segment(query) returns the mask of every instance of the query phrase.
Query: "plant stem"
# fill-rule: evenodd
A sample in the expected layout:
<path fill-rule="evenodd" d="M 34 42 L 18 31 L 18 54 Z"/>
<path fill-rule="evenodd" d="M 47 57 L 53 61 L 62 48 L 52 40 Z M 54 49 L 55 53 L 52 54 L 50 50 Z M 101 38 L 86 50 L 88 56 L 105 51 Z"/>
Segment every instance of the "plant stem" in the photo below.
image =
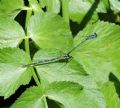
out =
<path fill-rule="evenodd" d="M 32 12 L 32 10 L 27 10 L 26 20 L 25 27 L 25 31 L 26 33 L 27 34 L 27 30 L 28 22 L 31 16 Z M 26 34 L 25 42 L 25 51 L 30 55 L 29 42 L 29 38 L 26 38 L 29 36 L 27 35 Z"/>
<path fill-rule="evenodd" d="M 36 86 L 40 86 L 40 83 L 36 74 L 32 66 L 32 70 L 31 68 L 32 72 L 32 74 L 36 84 L 38 85 Z"/>
<path fill-rule="evenodd" d="M 52 10 L 53 0 L 48 0 L 47 5 L 47 10 L 48 12 L 52 12 Z"/>
<path fill-rule="evenodd" d="M 27 34 L 27 30 L 28 22 L 31 16 L 32 12 L 32 10 L 27 10 L 26 20 L 25 27 L 26 36 L 25 41 L 25 49 L 26 53 L 28 53 L 30 60 L 31 61 L 30 53 L 29 42 L 29 38 Z M 40 83 L 36 74 L 35 73 L 34 69 L 32 68 L 31 67 L 32 74 L 35 81 L 38 86 L 40 85 Z"/>
<path fill-rule="evenodd" d="M 68 24 L 69 24 L 69 5 L 68 7 L 69 3 L 69 0 L 61 0 L 62 2 L 62 13 L 63 17 Z"/>

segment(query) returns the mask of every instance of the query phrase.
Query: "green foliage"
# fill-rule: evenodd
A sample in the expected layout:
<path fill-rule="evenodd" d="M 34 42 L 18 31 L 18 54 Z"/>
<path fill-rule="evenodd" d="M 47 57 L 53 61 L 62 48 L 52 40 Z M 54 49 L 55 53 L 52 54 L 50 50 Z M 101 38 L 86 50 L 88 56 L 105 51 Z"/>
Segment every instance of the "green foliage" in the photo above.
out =
<path fill-rule="evenodd" d="M 111 9 L 116 13 L 119 13 L 120 11 L 120 1 L 118 0 L 110 0 Z"/>
<path fill-rule="evenodd" d="M 0 48 L 11 47 L 15 47 L 20 44 L 20 43 L 25 36 L 25 34 L 21 26 L 15 21 L 9 18 L 0 18 Z"/>
<path fill-rule="evenodd" d="M 22 67 L 22 65 L 29 63 L 29 56 L 26 54 L 21 50 L 17 48 L 4 48 L 6 49 L 1 49 L 0 52 L 0 95 L 3 96 L 5 97 L 3 98 L 7 98 L 14 93 L 15 93 L 16 89 L 18 89 L 19 86 L 23 84 L 23 85 L 28 84 L 30 80 L 32 75 L 31 72 L 30 68 L 27 69 L 27 68 Z"/>
<path fill-rule="evenodd" d="M 2 16 L 7 17 L 9 17 L 14 18 L 22 9 L 24 5 L 24 4 L 23 0 L 0 0 L 0 17 L 4 17 Z"/>
<path fill-rule="evenodd" d="M 120 100 L 117 93 L 116 92 L 115 88 L 113 83 L 109 81 L 109 82 L 104 83 L 101 88 L 102 91 L 104 95 L 105 99 L 105 100 L 107 104 L 106 108 L 118 108 L 120 105 Z"/>
<path fill-rule="evenodd" d="M 23 94 L 19 99 L 11 108 L 19 108 L 26 107 L 37 108 L 41 107 L 43 108 L 47 108 L 46 101 L 46 97 L 52 100 L 54 100 L 60 103 L 66 108 L 73 108 L 73 107 L 77 108 L 84 107 L 82 108 L 87 108 L 89 105 L 89 108 L 97 107 L 98 108 L 104 108 L 104 100 L 102 100 L 103 98 L 100 92 L 98 91 L 84 89 L 82 86 L 76 83 L 68 82 L 55 82 L 48 85 L 49 86 L 43 89 L 45 90 L 41 90 L 41 87 L 34 87 L 30 88 L 24 93 Z M 67 102 L 66 100 L 67 98 Z M 69 104 L 70 102 L 70 106 Z"/>
<path fill-rule="evenodd" d="M 75 45 L 81 41 L 84 37 L 95 32 L 96 34 L 97 32 L 97 38 L 93 40 L 89 40 L 86 44 L 82 45 L 81 46 L 76 52 L 75 50 L 75 56 L 76 60 L 83 64 L 84 67 L 87 72 L 92 75 L 97 82 L 104 82 L 108 81 L 109 76 L 110 72 L 114 74 L 120 79 L 119 67 L 120 67 L 119 61 L 118 59 L 120 56 L 120 50 L 119 46 L 120 40 L 120 26 L 113 24 L 111 24 L 107 22 L 102 22 L 100 21 L 96 23 L 91 25 L 91 24 L 87 26 L 84 30 L 79 32 L 77 36 L 75 37 L 74 41 Z M 102 76 L 104 77 L 99 77 Z M 91 62 L 92 60 L 92 64 Z"/>
<path fill-rule="evenodd" d="M 113 23 L 104 21 L 100 21 L 99 14 L 108 14 L 108 13 L 116 15 L 119 20 L 120 11 L 119 4 L 120 4 L 119 0 L 51 0 L 27 0 L 29 6 L 25 6 L 25 5 L 23 0 L 0 0 L 0 96 L 3 96 L 5 100 L 15 93 L 21 85 L 29 84 L 32 77 L 36 84 L 34 86 L 27 88 L 15 102 L 11 106 L 11 108 L 68 108 L 119 108 L 120 104 L 119 92 L 116 92 L 119 86 L 120 76 L 120 32 L 120 26 Z M 82 30 L 78 31 L 75 37 L 71 34 L 74 33 L 76 28 L 72 27 L 72 22 L 77 22 Z M 16 17 L 21 10 L 24 10 L 26 13 L 25 19 L 21 16 L 16 22 Z M 111 83 L 110 77 L 112 73 L 118 81 L 116 87 L 112 81 Z M 97 37 L 92 39 L 91 35 L 96 33 Z M 54 104 L 50 105 L 49 101 L 53 100 Z M 26 22 L 21 25 L 19 24 L 22 19 L 22 22 Z M 86 39 L 89 35 L 89 39 Z M 3 107 L 0 103 L 0 107 Z M 37 51 L 34 49 L 36 47 Z M 37 65 L 40 63 L 42 65 Z"/>
<path fill-rule="evenodd" d="M 60 16 L 53 14 L 45 13 L 43 14 L 39 14 L 32 16 L 28 25 L 28 36 L 30 36 L 37 45 L 42 48 L 48 48 L 57 49 L 61 50 L 68 51 L 72 45 L 72 41 L 73 41 L 72 37 L 71 32 L 68 25 L 65 22 Z M 54 44 L 57 43 L 56 45 Z"/>

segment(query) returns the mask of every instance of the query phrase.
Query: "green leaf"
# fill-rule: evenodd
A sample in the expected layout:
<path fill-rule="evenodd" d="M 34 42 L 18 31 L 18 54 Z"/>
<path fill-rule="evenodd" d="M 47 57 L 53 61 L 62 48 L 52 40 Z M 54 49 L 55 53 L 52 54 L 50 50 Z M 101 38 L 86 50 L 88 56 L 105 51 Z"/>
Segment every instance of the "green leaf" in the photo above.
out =
<path fill-rule="evenodd" d="M 91 10 L 90 12 L 90 8 L 91 8 L 93 3 L 95 2 L 93 1 L 91 2 L 87 0 L 69 0 L 69 12 L 70 18 L 72 21 L 80 23 L 82 20 L 83 22 L 83 20 L 86 16 L 87 14 L 87 19 L 85 20 L 89 20 L 91 15 L 92 15 L 92 19 L 97 20 L 97 15 L 95 14 L 93 14 L 95 10 L 96 9 L 92 9 L 95 8 L 96 4 Z"/>
<path fill-rule="evenodd" d="M 47 0 L 38 0 L 41 7 L 44 8 L 47 4 Z"/>
<path fill-rule="evenodd" d="M 42 48 L 49 48 L 63 50 L 65 51 L 69 49 L 72 45 L 72 37 L 71 32 L 68 25 L 65 22 L 60 16 L 54 14 L 50 14 L 47 13 L 43 14 L 38 14 L 33 16 L 30 21 L 28 27 L 28 34 L 37 45 Z"/>
<path fill-rule="evenodd" d="M 47 105 L 44 92 L 40 87 L 34 87 L 36 86 L 32 87 L 26 90 L 11 107 L 12 108 L 24 108 L 22 107 L 27 108 L 48 108 Z"/>
<path fill-rule="evenodd" d="M 23 108 L 21 107 L 30 108 L 28 107 L 35 108 L 49 108 L 45 105 L 47 104 L 43 99 L 43 98 L 48 97 L 48 98 L 57 102 L 58 102 L 64 106 L 61 108 L 88 108 L 89 105 L 89 108 L 105 108 L 105 105 L 102 94 L 97 90 L 87 90 L 83 88 L 82 87 L 82 86 L 76 83 L 68 82 L 55 82 L 51 84 L 43 90 L 42 91 L 40 87 L 34 87 L 27 89 L 19 99 L 15 102 L 11 108 Z"/>
<path fill-rule="evenodd" d="M 42 9 L 41 9 L 39 4 L 37 0 L 28 0 L 29 2 L 29 4 L 32 9 L 34 13 L 34 14 L 43 13 Z"/>
<path fill-rule="evenodd" d="M 107 9 L 108 11 L 110 6 L 109 5 L 109 0 L 100 0 L 100 2 L 96 10 L 98 13 L 107 13 Z"/>
<path fill-rule="evenodd" d="M 4 96 L 4 98 L 7 98 L 13 94 L 20 86 L 21 85 L 23 85 L 28 84 L 31 78 L 31 70 L 29 67 L 28 69 L 24 67 L 22 67 L 22 65 L 30 63 L 29 62 L 29 56 L 25 54 L 22 50 L 15 48 L 7 48 L 3 49 L 0 49 L 0 96 Z"/>
<path fill-rule="evenodd" d="M 120 59 L 117 58 L 120 58 L 120 46 L 119 48 L 120 40 L 120 26 L 106 22 L 102 22 L 100 21 L 95 24 L 91 25 L 89 25 L 82 31 L 79 32 L 74 41 L 75 45 L 79 43 L 82 39 L 85 39 L 85 37 L 91 34 L 95 33 L 97 34 L 97 38 L 86 41 L 85 43 L 81 45 L 79 49 L 75 51 L 74 56 L 75 59 L 82 64 L 87 72 L 93 76 L 96 81 L 104 82 L 108 81 L 108 77 L 111 71 L 114 75 L 120 79 L 120 72 L 119 74 L 120 68 L 120 63 L 119 65 Z"/>
<path fill-rule="evenodd" d="M 11 47 L 16 47 L 22 40 L 25 36 L 25 34 L 21 26 L 15 21 L 9 18 L 0 18 L 0 48 Z"/>
<path fill-rule="evenodd" d="M 0 0 L 0 17 L 4 17 L 2 16 L 6 17 L 10 17 L 15 18 L 16 16 L 21 10 L 24 5 L 24 1 L 22 0 Z"/>
<path fill-rule="evenodd" d="M 51 13 L 56 13 L 56 14 L 60 12 L 60 0 L 47 0 L 47 11 Z"/>
<path fill-rule="evenodd" d="M 89 105 L 89 108 L 105 108 L 105 104 L 104 101 L 103 96 L 100 92 L 100 91 L 93 89 L 86 89 L 84 88 L 80 85 L 76 83 L 68 82 L 55 82 L 51 84 L 47 87 L 46 94 L 48 98 L 56 101 L 61 103 L 62 105 L 63 103 L 64 108 L 88 108 Z"/>
<path fill-rule="evenodd" d="M 60 11 L 60 0 L 39 0 L 40 4 L 40 5 L 42 8 L 46 7 L 47 8 L 47 12 L 54 13 L 58 14 Z"/>
<path fill-rule="evenodd" d="M 104 95 L 106 103 L 106 108 L 118 108 L 120 105 L 120 99 L 117 93 L 116 94 L 116 90 L 113 83 L 111 82 L 106 82 L 106 83 L 102 85 L 101 89 Z"/>
<path fill-rule="evenodd" d="M 107 0 L 69 0 L 69 12 L 70 18 L 72 21 L 80 23 L 85 21 L 84 20 L 88 21 L 90 20 L 92 22 L 96 22 L 97 19 L 98 21 L 98 17 L 97 13 L 106 13 L 109 8 L 109 1 Z"/>
<path fill-rule="evenodd" d="M 120 13 L 120 1 L 118 0 L 109 0 L 111 9 L 116 13 Z"/>
<path fill-rule="evenodd" d="M 87 88 L 97 88 L 95 83 L 90 76 L 86 74 L 85 70 L 83 69 L 82 65 L 72 58 L 73 59 L 70 59 L 67 63 L 65 62 L 58 62 L 42 65 L 36 66 L 37 71 L 39 76 L 40 76 L 41 82 L 42 85 L 44 86 L 48 84 L 49 83 L 56 81 L 69 81 L 76 82 L 82 85 Z M 33 62 L 39 62 L 39 61 L 59 57 L 64 55 L 64 53 L 59 51 L 60 50 L 45 49 L 44 50 L 40 50 L 35 54 Z"/>

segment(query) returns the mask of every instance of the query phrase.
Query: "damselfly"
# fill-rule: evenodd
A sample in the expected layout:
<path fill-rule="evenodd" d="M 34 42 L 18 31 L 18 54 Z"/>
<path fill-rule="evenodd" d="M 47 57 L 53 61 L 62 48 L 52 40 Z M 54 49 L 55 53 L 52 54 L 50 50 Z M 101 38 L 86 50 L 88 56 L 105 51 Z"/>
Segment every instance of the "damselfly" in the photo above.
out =
<path fill-rule="evenodd" d="M 88 36 L 84 39 L 78 44 L 74 47 L 67 53 L 62 56 L 60 56 L 53 58 L 49 59 L 36 62 L 29 64 L 23 65 L 23 67 L 35 66 L 48 64 L 58 62 L 66 62 L 73 56 L 69 55 L 82 44 L 86 41 L 92 39 L 96 38 L 97 36 L 97 34 L 95 33 L 93 34 Z"/>

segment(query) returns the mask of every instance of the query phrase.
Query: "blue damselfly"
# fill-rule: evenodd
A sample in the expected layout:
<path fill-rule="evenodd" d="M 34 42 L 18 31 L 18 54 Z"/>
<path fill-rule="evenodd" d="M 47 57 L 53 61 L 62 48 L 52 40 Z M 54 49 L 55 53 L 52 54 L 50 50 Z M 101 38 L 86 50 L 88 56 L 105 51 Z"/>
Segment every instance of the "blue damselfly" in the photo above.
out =
<path fill-rule="evenodd" d="M 23 67 L 35 66 L 48 64 L 58 62 L 66 62 L 73 56 L 69 55 L 82 44 L 86 41 L 89 40 L 93 39 L 97 37 L 97 34 L 95 33 L 93 34 L 88 36 L 84 39 L 78 44 L 74 47 L 67 53 L 62 56 L 54 57 L 56 58 L 51 58 L 49 59 L 36 62 L 34 62 L 30 64 L 23 65 Z"/>

